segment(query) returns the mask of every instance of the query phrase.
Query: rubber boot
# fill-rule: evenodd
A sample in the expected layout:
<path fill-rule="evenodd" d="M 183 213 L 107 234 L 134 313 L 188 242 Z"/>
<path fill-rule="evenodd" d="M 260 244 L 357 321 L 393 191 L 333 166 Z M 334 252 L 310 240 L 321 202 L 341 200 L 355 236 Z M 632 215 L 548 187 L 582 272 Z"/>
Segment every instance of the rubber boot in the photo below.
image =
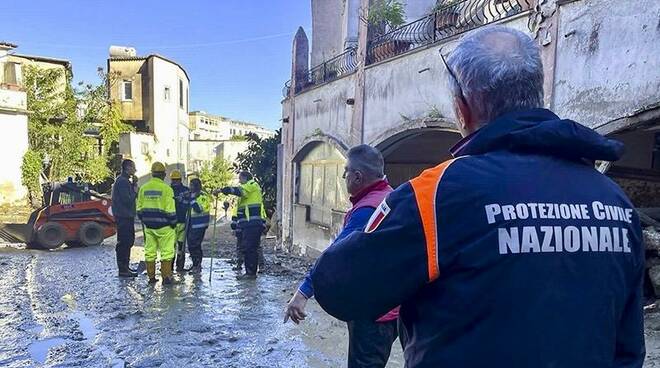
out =
<path fill-rule="evenodd" d="M 177 247 L 177 252 L 175 257 L 175 261 L 176 271 L 180 273 L 184 271 L 185 267 L 185 249 L 183 252 L 179 253 L 178 249 L 183 249 L 183 242 L 178 242 Z"/>
<path fill-rule="evenodd" d="M 120 277 L 129 277 L 127 278 L 137 277 L 138 274 L 127 267 L 124 267 L 119 270 L 118 275 Z"/>
<path fill-rule="evenodd" d="M 193 257 L 193 265 L 190 271 L 190 272 L 194 274 L 200 273 L 202 272 L 201 261 L 202 263 L 201 257 Z"/>
<path fill-rule="evenodd" d="M 153 262 L 145 262 L 146 264 L 146 269 L 149 280 L 148 282 L 151 284 L 156 283 L 158 280 L 155 276 L 156 269 L 155 262 L 151 261 Z"/>
<path fill-rule="evenodd" d="M 258 273 L 263 273 L 265 269 L 265 263 L 264 250 L 262 245 L 261 244 L 258 248 Z"/>
<path fill-rule="evenodd" d="M 163 284 L 166 285 L 172 284 L 172 260 L 162 260 L 161 263 L 161 275 L 163 279 Z"/>

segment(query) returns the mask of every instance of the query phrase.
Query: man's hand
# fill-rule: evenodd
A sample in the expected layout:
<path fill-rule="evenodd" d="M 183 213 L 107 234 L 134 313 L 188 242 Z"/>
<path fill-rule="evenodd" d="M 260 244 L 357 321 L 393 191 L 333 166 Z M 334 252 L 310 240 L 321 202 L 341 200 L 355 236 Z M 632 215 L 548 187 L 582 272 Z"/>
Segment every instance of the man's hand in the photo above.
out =
<path fill-rule="evenodd" d="M 217 195 L 221 193 L 226 195 L 229 194 L 230 190 L 230 188 L 228 187 L 222 187 L 224 188 L 219 188 L 212 191 L 213 195 Z"/>
<path fill-rule="evenodd" d="M 305 308 L 307 303 L 307 299 L 300 291 L 296 291 L 296 292 L 285 308 L 284 315 L 284 323 L 286 323 L 289 318 L 296 324 L 298 324 L 306 318 Z"/>

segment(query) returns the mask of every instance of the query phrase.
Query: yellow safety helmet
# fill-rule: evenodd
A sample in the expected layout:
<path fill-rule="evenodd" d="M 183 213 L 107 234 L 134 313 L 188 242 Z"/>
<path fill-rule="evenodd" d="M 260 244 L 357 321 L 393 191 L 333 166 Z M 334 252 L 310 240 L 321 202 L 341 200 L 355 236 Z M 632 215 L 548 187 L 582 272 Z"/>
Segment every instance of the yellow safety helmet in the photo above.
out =
<path fill-rule="evenodd" d="M 160 162 L 154 162 L 151 167 L 151 172 L 154 173 L 165 173 L 166 169 L 164 164 Z"/>
<path fill-rule="evenodd" d="M 182 179 L 182 175 L 180 171 L 178 170 L 173 170 L 170 174 L 170 179 L 175 180 L 180 180 Z"/>

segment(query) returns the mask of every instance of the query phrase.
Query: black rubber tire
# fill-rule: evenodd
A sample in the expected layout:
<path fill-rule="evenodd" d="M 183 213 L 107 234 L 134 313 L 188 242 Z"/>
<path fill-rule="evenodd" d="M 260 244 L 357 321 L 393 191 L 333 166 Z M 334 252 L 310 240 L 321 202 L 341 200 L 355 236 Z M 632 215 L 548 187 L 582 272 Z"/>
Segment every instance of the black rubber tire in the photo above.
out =
<path fill-rule="evenodd" d="M 104 238 L 103 231 L 103 227 L 99 224 L 95 222 L 85 222 L 80 226 L 77 237 L 77 242 L 84 246 L 94 246 L 99 245 L 103 242 Z"/>
<path fill-rule="evenodd" d="M 47 222 L 38 229 L 36 234 L 37 240 L 38 245 L 45 249 L 54 249 L 60 247 L 64 243 L 65 239 L 65 231 L 64 227 L 60 224 L 55 222 Z"/>

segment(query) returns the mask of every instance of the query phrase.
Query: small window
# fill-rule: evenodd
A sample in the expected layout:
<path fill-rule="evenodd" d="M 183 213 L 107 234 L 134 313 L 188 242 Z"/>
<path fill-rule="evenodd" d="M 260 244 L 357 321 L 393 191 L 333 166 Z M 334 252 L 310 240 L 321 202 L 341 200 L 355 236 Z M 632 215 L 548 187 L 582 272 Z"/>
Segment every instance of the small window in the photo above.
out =
<path fill-rule="evenodd" d="M 13 85 L 21 85 L 21 75 L 20 64 L 12 62 L 7 62 L 0 65 L 4 65 L 2 73 L 0 82 Z"/>
<path fill-rule="evenodd" d="M 184 105 L 183 84 L 182 80 L 179 80 L 179 104 L 180 108 L 183 108 Z"/>
<path fill-rule="evenodd" d="M 189 110 L 189 101 L 188 94 L 189 92 L 187 87 L 186 89 L 185 97 L 186 99 L 186 112 L 190 111 Z"/>
<path fill-rule="evenodd" d="M 145 155 L 149 153 L 149 147 L 147 143 L 143 142 L 141 144 L 141 154 Z"/>
<path fill-rule="evenodd" d="M 164 89 L 164 99 L 166 102 L 170 102 L 171 100 L 171 91 L 169 86 L 165 86 Z"/>
<path fill-rule="evenodd" d="M 122 83 L 122 100 L 132 100 L 132 81 L 128 80 L 124 80 Z"/>

